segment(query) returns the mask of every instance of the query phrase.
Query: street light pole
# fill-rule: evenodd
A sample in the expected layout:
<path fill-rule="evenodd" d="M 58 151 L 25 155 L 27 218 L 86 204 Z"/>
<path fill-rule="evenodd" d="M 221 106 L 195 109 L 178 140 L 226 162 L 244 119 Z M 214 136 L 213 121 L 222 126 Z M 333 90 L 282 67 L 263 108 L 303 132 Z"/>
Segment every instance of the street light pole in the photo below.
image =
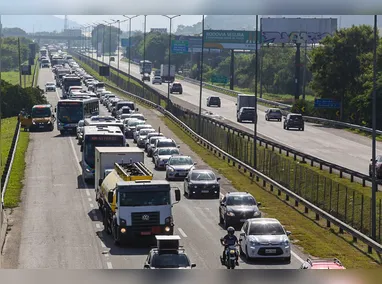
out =
<path fill-rule="evenodd" d="M 374 35 L 373 42 L 374 40 L 373 47 L 373 81 L 372 104 L 372 202 L 371 206 L 372 211 L 371 215 L 372 219 L 372 233 L 372 239 L 376 241 L 376 194 L 377 190 L 376 175 L 376 106 L 377 102 L 376 95 L 376 85 L 377 69 L 376 71 L 377 63 L 377 15 L 374 15 Z"/>
<path fill-rule="evenodd" d="M 200 72 L 200 89 L 199 106 L 198 125 L 198 134 L 201 135 L 201 109 L 202 101 L 203 83 L 203 70 L 204 52 L 204 27 L 205 17 L 203 14 L 202 23 L 202 40 L 201 53 Z"/>
<path fill-rule="evenodd" d="M 121 33 L 120 26 L 120 20 L 117 20 L 118 24 L 117 39 L 117 61 L 118 77 L 118 82 L 119 84 L 120 76 L 120 47 L 119 49 L 120 45 L 120 31 Z"/>
<path fill-rule="evenodd" d="M 256 46 L 255 47 L 255 55 L 256 59 L 255 66 L 255 98 L 254 117 L 254 168 L 257 169 L 257 115 L 258 117 L 257 111 L 257 107 L 258 79 L 258 52 L 258 15 L 256 15 L 256 27 L 255 42 Z"/>
<path fill-rule="evenodd" d="M 172 19 L 173 19 L 180 16 L 181 15 L 176 15 L 171 17 L 166 15 L 162 15 L 170 20 L 169 38 L 169 47 L 168 64 L 168 76 L 170 76 L 170 72 L 171 56 L 171 37 L 172 23 Z M 168 80 L 168 88 L 167 105 L 167 109 L 170 110 L 170 80 Z"/>
<path fill-rule="evenodd" d="M 144 15 L 144 58 L 143 63 L 144 61 L 143 66 L 147 65 L 146 64 L 146 23 L 147 15 Z M 143 97 L 145 93 L 145 83 L 143 80 Z"/>
<path fill-rule="evenodd" d="M 103 49 L 105 49 L 104 45 L 105 37 L 105 25 L 103 24 L 102 23 L 103 27 L 103 31 L 102 35 L 103 33 L 102 42 L 102 62 L 104 63 L 105 50 Z"/>
<path fill-rule="evenodd" d="M 131 56 L 131 21 L 134 17 L 135 18 L 139 16 L 137 15 L 130 17 L 129 17 L 125 15 L 122 15 L 125 17 L 129 19 L 129 53 L 128 57 L 129 55 L 128 70 L 128 87 L 130 92 L 130 72 Z"/>

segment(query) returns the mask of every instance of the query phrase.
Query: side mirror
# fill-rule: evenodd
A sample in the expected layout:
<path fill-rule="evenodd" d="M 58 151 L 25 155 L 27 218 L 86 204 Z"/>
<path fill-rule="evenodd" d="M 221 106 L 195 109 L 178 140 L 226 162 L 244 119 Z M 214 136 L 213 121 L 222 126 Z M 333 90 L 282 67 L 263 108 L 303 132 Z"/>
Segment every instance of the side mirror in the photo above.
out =
<path fill-rule="evenodd" d="M 137 108 L 134 110 L 139 111 L 139 109 Z"/>
<path fill-rule="evenodd" d="M 99 185 L 100 187 L 103 181 L 103 179 L 99 179 Z"/>
<path fill-rule="evenodd" d="M 177 145 L 177 148 L 180 148 L 180 145 Z"/>
<path fill-rule="evenodd" d="M 245 233 L 243 232 L 241 232 L 240 235 L 240 237 L 245 237 Z"/>
<path fill-rule="evenodd" d="M 197 162 L 194 162 L 194 165 L 197 165 Z"/>
<path fill-rule="evenodd" d="M 57 108 L 55 106 L 54 112 L 57 112 Z"/>
<path fill-rule="evenodd" d="M 220 176 L 219 178 L 218 176 L 217 181 L 221 180 Z"/>
<path fill-rule="evenodd" d="M 258 201 L 257 206 L 261 206 L 261 202 L 259 202 Z"/>
<path fill-rule="evenodd" d="M 288 236 L 292 234 L 291 233 L 290 231 L 286 231 L 286 235 Z"/>
<path fill-rule="evenodd" d="M 113 192 L 108 192 L 108 202 L 111 203 L 113 202 Z"/>
<path fill-rule="evenodd" d="M 150 265 L 146 264 L 144 265 L 144 269 L 150 269 Z"/>
<path fill-rule="evenodd" d="M 220 202 L 220 205 L 224 207 L 225 207 L 225 203 L 224 202 Z"/>
<path fill-rule="evenodd" d="M 179 189 L 176 189 L 175 192 L 175 199 L 176 201 L 180 201 L 181 199 L 181 193 Z"/>
<path fill-rule="evenodd" d="M 83 151 L 83 145 L 81 145 L 80 150 L 82 153 Z"/>
<path fill-rule="evenodd" d="M 196 266 L 195 262 L 194 264 L 193 262 L 191 265 L 191 268 L 195 268 Z"/>

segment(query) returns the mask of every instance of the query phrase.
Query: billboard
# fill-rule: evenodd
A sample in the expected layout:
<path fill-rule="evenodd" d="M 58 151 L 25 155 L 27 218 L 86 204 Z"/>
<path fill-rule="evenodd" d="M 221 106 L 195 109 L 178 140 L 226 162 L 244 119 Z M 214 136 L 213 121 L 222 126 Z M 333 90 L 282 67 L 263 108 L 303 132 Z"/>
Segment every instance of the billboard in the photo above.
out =
<path fill-rule="evenodd" d="M 204 42 L 204 48 L 230 49 L 251 50 L 256 49 L 256 31 L 227 30 L 206 30 L 203 32 Z M 262 33 L 258 32 L 258 48 L 260 47 L 259 43 L 261 43 L 261 34 Z"/>
<path fill-rule="evenodd" d="M 333 34 L 337 29 L 337 19 L 327 18 L 261 18 L 261 24 L 263 43 L 305 43 L 310 44 L 317 43 L 324 38 Z"/>
<path fill-rule="evenodd" d="M 187 41 L 188 43 L 188 53 L 197 53 L 202 51 L 202 37 L 200 36 L 191 36 L 177 35 L 176 37 L 175 35 L 175 40 L 180 41 Z M 222 50 L 218 49 L 209 49 L 205 47 L 204 50 L 204 52 L 219 52 Z"/>
<path fill-rule="evenodd" d="M 166 34 L 167 32 L 167 28 L 152 28 L 151 27 L 150 32 L 159 33 L 161 33 Z"/>

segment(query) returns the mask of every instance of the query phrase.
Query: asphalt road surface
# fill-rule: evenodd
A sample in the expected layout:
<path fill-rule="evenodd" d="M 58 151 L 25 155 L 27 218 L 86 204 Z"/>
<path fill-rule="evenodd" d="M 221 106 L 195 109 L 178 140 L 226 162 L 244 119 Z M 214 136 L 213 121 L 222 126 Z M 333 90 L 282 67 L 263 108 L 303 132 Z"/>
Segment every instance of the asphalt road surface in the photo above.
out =
<path fill-rule="evenodd" d="M 323 125 L 308 123 L 305 124 L 305 131 L 283 130 L 282 122 L 266 121 L 264 111 L 268 108 L 260 105 L 258 107 L 258 133 L 265 137 L 302 152 L 359 172 L 364 174 L 368 174 L 368 167 L 371 157 L 371 139 L 366 137 L 348 132 L 344 130 L 329 128 Z M 206 89 L 203 89 L 202 109 L 210 111 L 226 119 L 236 123 L 236 98 Z M 176 98 L 184 103 L 184 106 L 191 104 L 199 106 L 199 86 L 187 82 L 182 80 L 177 80 L 183 84 L 183 95 L 171 94 L 170 98 Z M 222 103 L 222 108 L 210 107 L 206 107 L 206 99 L 210 96 L 220 96 Z M 131 74 L 140 79 L 139 66 L 131 63 Z M 167 84 L 158 85 L 148 84 L 153 87 L 167 94 Z M 128 71 L 128 63 L 120 61 L 120 69 L 126 72 Z M 239 123 L 249 129 L 253 131 L 253 123 Z M 382 143 L 377 141 L 377 153 L 382 147 Z M 113 67 L 117 67 L 117 62 L 112 62 Z M 105 62 L 109 62 L 107 56 L 105 56 Z"/>
<path fill-rule="evenodd" d="M 148 252 L 148 248 L 123 248 L 115 246 L 110 236 L 104 234 L 101 220 L 95 200 L 94 186 L 83 184 L 80 167 L 81 155 L 77 141 L 73 136 L 61 136 L 56 129 L 52 132 L 31 133 L 31 141 L 28 151 L 26 177 L 26 181 L 23 193 L 24 208 L 19 253 L 19 268 L 98 269 L 138 269 L 142 268 Z M 181 243 L 185 248 L 192 262 L 196 263 L 198 269 L 224 269 L 219 260 L 222 250 L 219 240 L 226 232 L 218 225 L 218 199 L 189 200 L 182 195 L 182 200 L 174 206 L 175 233 L 181 237 Z M 298 269 L 305 257 L 298 249 L 293 248 L 292 260 L 290 264 L 278 261 L 258 261 L 246 263 L 244 259 L 240 261 L 239 269 Z M 162 132 L 167 136 L 178 140 L 165 126 L 154 111 L 145 109 L 139 106 L 141 112 L 148 118 L 148 122 L 156 128 L 160 127 Z M 52 80 L 53 76 L 50 69 L 41 69 L 39 76 L 39 86 L 43 87 L 45 83 Z M 180 149 L 183 154 L 191 155 L 200 167 L 206 167 L 202 160 L 193 153 L 187 145 L 180 143 Z M 165 175 L 164 171 L 155 171 L 151 159 L 144 162 L 154 173 L 154 179 L 164 179 Z M 60 95 L 60 89 L 56 92 L 51 92 L 47 94 L 48 101 L 55 107 Z M 233 191 L 232 185 L 222 176 L 222 192 Z M 172 182 L 172 186 L 178 186 L 183 192 L 183 182 Z M 102 105 L 100 115 L 107 114 L 106 110 Z"/>

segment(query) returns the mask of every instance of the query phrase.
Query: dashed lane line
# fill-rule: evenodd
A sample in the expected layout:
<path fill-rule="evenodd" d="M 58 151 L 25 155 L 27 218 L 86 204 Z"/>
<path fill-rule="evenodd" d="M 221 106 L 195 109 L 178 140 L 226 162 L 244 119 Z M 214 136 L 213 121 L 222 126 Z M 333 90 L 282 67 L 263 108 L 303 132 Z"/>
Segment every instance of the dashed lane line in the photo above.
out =
<path fill-rule="evenodd" d="M 186 238 L 187 238 L 187 236 L 184 231 L 180 228 L 178 228 L 178 230 L 183 237 Z"/>

